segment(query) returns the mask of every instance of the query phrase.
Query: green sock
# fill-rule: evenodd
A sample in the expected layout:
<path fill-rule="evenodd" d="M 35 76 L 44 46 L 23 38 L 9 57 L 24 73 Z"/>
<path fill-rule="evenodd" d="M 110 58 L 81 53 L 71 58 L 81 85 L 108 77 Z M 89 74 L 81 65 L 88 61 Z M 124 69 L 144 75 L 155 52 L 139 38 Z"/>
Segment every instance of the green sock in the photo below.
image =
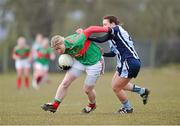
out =
<path fill-rule="evenodd" d="M 55 98 L 54 101 L 60 103 L 62 102 L 62 100 L 58 98 Z"/>

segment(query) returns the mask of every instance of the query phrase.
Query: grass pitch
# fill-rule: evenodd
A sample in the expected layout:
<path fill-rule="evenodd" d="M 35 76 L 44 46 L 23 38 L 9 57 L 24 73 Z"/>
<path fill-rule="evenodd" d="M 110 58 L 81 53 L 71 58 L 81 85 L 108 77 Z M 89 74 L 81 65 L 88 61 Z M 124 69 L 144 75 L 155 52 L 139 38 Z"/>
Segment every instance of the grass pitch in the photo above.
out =
<path fill-rule="evenodd" d="M 97 108 L 94 112 L 87 115 L 81 114 L 81 110 L 87 103 L 87 98 L 82 89 L 84 79 L 84 75 L 74 82 L 69 89 L 68 95 L 63 102 L 56 113 L 52 113 L 46 112 L 41 110 L 40 105 L 44 103 L 52 101 L 59 83 L 62 79 L 64 75 L 63 73 L 59 74 L 50 74 L 51 84 L 47 85 L 41 85 L 41 89 L 37 91 L 31 88 L 27 90 L 23 87 L 19 92 L 16 88 L 16 76 L 14 73 L 8 74 L 0 74 L 0 125 L 24 124 L 51 125 L 51 124 L 64 125 L 71 124 L 82 125 L 99 125 L 103 124 L 107 125 L 138 124 L 136 125 L 145 124 L 158 124 L 167 125 L 180 124 L 180 69 L 166 68 L 153 70 L 142 69 L 138 77 L 134 80 L 131 81 L 142 86 L 148 87 L 151 91 L 150 97 L 149 101 L 147 105 L 143 105 L 140 96 L 134 93 L 129 92 L 128 95 L 134 108 L 134 114 L 121 115 L 113 114 L 120 106 L 119 102 L 116 97 L 111 88 L 111 79 L 114 73 L 105 73 L 98 81 L 96 86 L 97 96 Z"/>

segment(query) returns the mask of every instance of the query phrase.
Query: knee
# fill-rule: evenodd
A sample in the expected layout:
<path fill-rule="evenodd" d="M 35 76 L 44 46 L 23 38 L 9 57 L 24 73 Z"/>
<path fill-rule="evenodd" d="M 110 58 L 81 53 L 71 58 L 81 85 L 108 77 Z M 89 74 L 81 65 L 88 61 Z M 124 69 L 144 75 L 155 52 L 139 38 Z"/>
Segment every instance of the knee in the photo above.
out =
<path fill-rule="evenodd" d="M 17 73 L 17 77 L 22 77 L 22 73 Z"/>
<path fill-rule="evenodd" d="M 112 90 L 115 92 L 117 92 L 117 89 L 115 85 L 112 85 Z"/>
<path fill-rule="evenodd" d="M 65 80 L 67 81 L 64 81 L 61 83 L 61 87 L 64 88 L 68 88 L 71 82 L 69 80 Z"/>
<path fill-rule="evenodd" d="M 86 87 L 84 87 L 84 91 L 87 95 L 88 94 L 91 92 L 92 92 L 92 88 Z"/>
<path fill-rule="evenodd" d="M 27 71 L 25 74 L 26 77 L 30 75 L 29 74 Z"/>
<path fill-rule="evenodd" d="M 115 84 L 112 84 L 112 89 L 115 93 L 121 91 L 123 89 L 121 87 Z"/>
<path fill-rule="evenodd" d="M 84 92 L 87 94 L 91 93 L 90 92 L 90 90 L 86 88 L 85 87 Z"/>

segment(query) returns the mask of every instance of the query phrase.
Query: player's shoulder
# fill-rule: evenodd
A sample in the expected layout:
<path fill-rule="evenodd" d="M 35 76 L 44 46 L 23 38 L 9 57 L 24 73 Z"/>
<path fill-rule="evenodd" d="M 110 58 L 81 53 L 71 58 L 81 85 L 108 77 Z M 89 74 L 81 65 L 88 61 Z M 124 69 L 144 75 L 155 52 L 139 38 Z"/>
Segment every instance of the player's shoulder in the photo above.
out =
<path fill-rule="evenodd" d="M 115 28 L 117 32 L 118 33 L 122 35 L 128 35 L 128 33 L 121 25 L 117 25 Z"/>
<path fill-rule="evenodd" d="M 78 43 L 83 43 L 86 39 L 85 35 L 83 34 L 72 34 L 74 35 L 67 36 L 65 39 L 65 43 L 68 44 L 76 45 Z"/>
<path fill-rule="evenodd" d="M 116 25 L 113 29 L 117 31 L 122 32 L 126 30 L 120 25 Z"/>
<path fill-rule="evenodd" d="M 116 27 L 110 28 L 112 29 L 112 33 L 115 34 L 121 31 L 122 27 L 119 25 L 114 26 Z"/>

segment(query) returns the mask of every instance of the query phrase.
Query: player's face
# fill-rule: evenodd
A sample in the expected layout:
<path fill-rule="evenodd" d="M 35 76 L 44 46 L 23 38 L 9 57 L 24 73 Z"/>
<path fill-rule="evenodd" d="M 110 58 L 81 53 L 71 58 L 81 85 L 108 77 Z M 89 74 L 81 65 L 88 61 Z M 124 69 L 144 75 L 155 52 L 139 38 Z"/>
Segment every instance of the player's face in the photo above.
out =
<path fill-rule="evenodd" d="M 57 45 L 53 48 L 55 49 L 57 53 L 62 54 L 65 52 L 65 45 L 63 44 L 59 45 L 61 44 L 55 44 Z"/>
<path fill-rule="evenodd" d="M 26 40 L 23 38 L 19 38 L 17 44 L 18 42 L 18 46 L 21 48 L 24 48 L 26 45 Z"/>
<path fill-rule="evenodd" d="M 110 23 L 108 19 L 103 19 L 103 27 L 111 27 L 109 28 L 115 27 L 115 23 L 113 22 L 114 23 Z"/>
<path fill-rule="evenodd" d="M 49 47 L 49 43 L 48 39 L 44 38 L 42 42 L 42 47 L 44 48 L 48 48 Z"/>
<path fill-rule="evenodd" d="M 39 33 L 36 37 L 36 42 L 41 43 L 43 40 L 43 36 L 40 34 Z"/>
<path fill-rule="evenodd" d="M 111 25 L 108 19 L 104 19 L 103 22 L 103 27 L 110 27 Z"/>

